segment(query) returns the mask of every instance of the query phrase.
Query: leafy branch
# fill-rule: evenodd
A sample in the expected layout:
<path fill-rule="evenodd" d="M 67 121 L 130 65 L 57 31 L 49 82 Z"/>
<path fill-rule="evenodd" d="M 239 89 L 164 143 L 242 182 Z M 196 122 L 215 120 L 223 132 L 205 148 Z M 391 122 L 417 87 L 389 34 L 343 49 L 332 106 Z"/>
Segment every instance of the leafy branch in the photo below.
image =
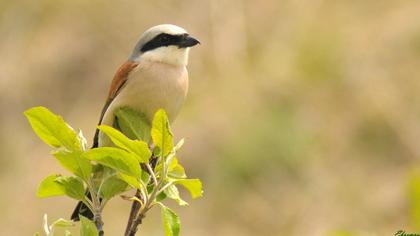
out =
<path fill-rule="evenodd" d="M 60 117 L 54 114 L 44 107 L 37 107 L 28 109 L 25 113 L 35 133 L 47 144 L 53 148 L 52 154 L 62 166 L 74 175 L 68 176 L 57 174 L 48 175 L 40 184 L 37 191 L 37 196 L 41 198 L 64 195 L 82 202 L 93 214 L 93 218 L 89 219 L 80 215 L 81 223 L 81 235 L 104 235 L 102 212 L 109 200 L 122 193 L 134 189 L 136 193 L 132 196 L 122 195 L 123 199 L 132 201 L 132 207 L 126 229 L 125 236 L 132 236 L 136 234 L 138 227 L 147 212 L 155 206 L 160 206 L 165 235 L 170 236 L 179 235 L 180 227 L 180 220 L 173 210 L 164 205 L 163 200 L 167 198 L 175 200 L 181 206 L 189 205 L 179 195 L 178 187 L 181 186 L 188 190 L 193 198 L 202 197 L 202 185 L 200 179 L 188 179 L 182 166 L 178 162 L 177 153 L 184 143 L 183 138 L 175 145 L 167 116 L 164 110 L 160 110 L 156 113 L 152 122 L 151 129 L 143 115 L 126 108 L 121 108 L 115 113 L 118 121 L 117 129 L 109 126 L 102 125 L 97 128 L 113 143 L 109 147 L 87 148 L 87 143 L 81 131 L 77 132 Z M 55 225 L 67 227 L 74 225 L 60 218 L 61 224 L 44 225 L 45 235 L 53 235 L 53 229 Z M 71 235 L 67 230 L 66 235 Z"/>

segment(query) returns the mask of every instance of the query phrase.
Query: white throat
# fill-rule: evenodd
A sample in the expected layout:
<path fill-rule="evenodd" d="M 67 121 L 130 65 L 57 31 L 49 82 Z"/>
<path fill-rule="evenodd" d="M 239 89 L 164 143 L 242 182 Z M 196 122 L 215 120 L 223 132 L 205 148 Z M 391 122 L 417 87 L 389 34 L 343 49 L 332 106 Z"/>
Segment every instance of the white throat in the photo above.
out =
<path fill-rule="evenodd" d="M 146 60 L 154 62 L 160 62 L 178 66 L 186 66 L 188 63 L 189 48 L 180 48 L 177 46 L 168 46 L 166 47 L 161 47 L 148 51 L 144 53 L 139 56 L 138 60 Z"/>

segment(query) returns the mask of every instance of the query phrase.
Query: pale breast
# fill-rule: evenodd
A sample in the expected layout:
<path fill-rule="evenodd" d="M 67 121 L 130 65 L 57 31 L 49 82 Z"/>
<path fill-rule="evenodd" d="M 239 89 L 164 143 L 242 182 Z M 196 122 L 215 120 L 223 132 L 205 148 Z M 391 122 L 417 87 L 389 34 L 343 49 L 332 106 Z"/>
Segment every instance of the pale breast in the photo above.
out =
<path fill-rule="evenodd" d="M 111 104 L 105 114 L 101 124 L 112 125 L 114 120 L 114 116 L 113 112 L 120 107 L 126 106 L 143 113 L 151 120 L 152 120 L 154 113 L 159 109 L 163 108 L 167 112 L 170 122 L 174 120 L 183 104 L 188 90 L 188 73 L 185 66 L 176 66 L 160 63 L 141 62 L 137 71 L 131 74 L 124 87 Z M 100 147 L 101 145 L 101 138 L 102 140 L 104 135 L 100 134 L 99 139 Z"/>

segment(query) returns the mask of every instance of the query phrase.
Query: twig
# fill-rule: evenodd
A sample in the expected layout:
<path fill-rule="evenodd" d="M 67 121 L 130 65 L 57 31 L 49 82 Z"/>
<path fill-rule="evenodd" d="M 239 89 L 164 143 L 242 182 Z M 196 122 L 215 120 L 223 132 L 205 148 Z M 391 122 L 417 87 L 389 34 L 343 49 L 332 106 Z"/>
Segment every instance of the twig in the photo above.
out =
<path fill-rule="evenodd" d="M 102 220 L 101 211 L 102 209 L 101 204 L 101 200 L 99 199 L 99 195 L 96 195 L 95 191 L 93 190 L 93 186 L 92 179 L 91 177 L 87 183 L 88 185 L 88 189 L 91 195 L 92 201 L 91 199 L 92 208 L 94 209 L 91 209 L 94 214 L 94 221 L 98 232 L 98 236 L 102 236 L 104 235 L 103 226 L 104 224 Z M 86 200 L 88 200 L 87 197 Z"/>
<path fill-rule="evenodd" d="M 125 232 L 124 236 L 134 236 L 138 230 L 138 226 L 142 223 L 142 220 L 145 216 L 145 214 L 149 208 L 150 204 L 148 203 L 153 199 L 149 197 L 148 197 L 146 192 L 144 196 L 148 199 L 142 199 L 141 195 L 139 190 L 137 190 L 135 196 L 140 199 L 145 203 L 149 205 L 144 206 L 142 210 L 139 215 L 139 212 L 141 208 L 141 204 L 137 201 L 133 201 L 128 221 Z M 158 183 L 153 171 L 157 163 L 157 157 L 153 156 L 153 153 L 149 163 L 149 164 L 144 165 L 144 164 L 141 165 L 142 169 L 144 169 L 148 172 L 151 177 L 151 179 L 149 179 L 149 183 L 152 180 L 155 187 L 154 190 L 158 188 L 159 183 Z"/>
<path fill-rule="evenodd" d="M 141 207 L 140 203 L 137 201 L 133 201 L 129 217 L 125 232 L 125 236 L 131 235 L 131 233 L 130 235 L 132 229 L 131 229 L 137 215 Z M 140 191 L 138 190 L 137 189 L 135 196 L 140 199 L 141 199 Z M 134 233 L 133 235 L 135 235 L 135 231 Z M 136 230 L 137 232 L 137 229 Z"/>
<path fill-rule="evenodd" d="M 94 215 L 94 219 L 96 227 L 98 231 L 98 236 L 102 236 L 104 235 L 103 226 L 103 222 L 101 218 L 101 216 L 100 209 L 98 213 L 97 211 Z"/>
<path fill-rule="evenodd" d="M 146 164 L 146 166 L 152 178 L 154 185 L 157 186 L 158 184 L 156 177 L 154 173 L 150 164 Z"/>
<path fill-rule="evenodd" d="M 142 221 L 145 216 L 145 214 L 142 214 L 141 212 L 141 214 L 137 216 L 137 217 L 134 221 L 131 228 L 130 228 L 129 232 L 124 236 L 135 236 L 136 233 L 138 229 L 138 227 L 142 222 Z"/>

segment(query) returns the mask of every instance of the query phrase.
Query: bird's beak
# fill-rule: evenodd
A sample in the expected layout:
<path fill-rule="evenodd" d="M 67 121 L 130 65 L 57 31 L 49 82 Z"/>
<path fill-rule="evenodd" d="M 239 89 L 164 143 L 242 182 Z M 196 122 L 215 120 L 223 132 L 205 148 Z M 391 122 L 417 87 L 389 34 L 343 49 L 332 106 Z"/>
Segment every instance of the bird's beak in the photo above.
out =
<path fill-rule="evenodd" d="M 191 36 L 188 35 L 184 38 L 183 39 L 179 45 L 180 48 L 183 48 L 192 47 L 198 44 L 200 44 L 199 40 L 198 40 Z"/>

